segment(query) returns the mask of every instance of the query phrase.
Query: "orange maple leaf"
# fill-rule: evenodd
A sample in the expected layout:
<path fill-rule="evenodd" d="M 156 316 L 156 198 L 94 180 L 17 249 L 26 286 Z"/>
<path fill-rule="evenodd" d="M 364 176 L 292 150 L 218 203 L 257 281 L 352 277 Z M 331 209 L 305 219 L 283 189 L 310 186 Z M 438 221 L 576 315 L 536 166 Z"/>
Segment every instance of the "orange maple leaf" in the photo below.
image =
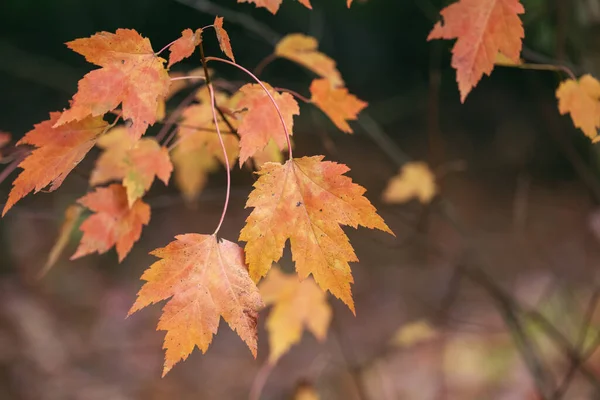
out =
<path fill-rule="evenodd" d="M 115 245 L 120 263 L 129 252 L 135 242 L 139 240 L 143 225 L 148 225 L 150 218 L 150 206 L 139 199 L 129 208 L 126 190 L 121 184 L 113 184 L 107 187 L 101 187 L 79 199 L 78 203 L 95 212 L 81 224 L 80 229 L 83 233 L 80 244 L 71 258 L 73 260 L 95 252 L 102 255 Z"/>
<path fill-rule="evenodd" d="M 241 115 L 241 120 L 238 130 L 240 137 L 240 155 L 239 162 L 240 166 L 250 157 L 267 146 L 270 139 L 274 140 L 279 148 L 283 149 L 287 147 L 286 134 L 277 110 L 269 97 L 259 84 L 247 84 L 239 89 L 239 96 L 235 105 L 239 110 L 247 109 Z M 299 115 L 300 110 L 297 101 L 288 93 L 277 93 L 268 83 L 263 83 L 277 104 L 284 118 L 288 132 L 292 134 L 294 115 Z"/>
<path fill-rule="evenodd" d="M 339 71 L 337 70 L 335 61 L 321 52 L 317 51 L 318 46 L 318 42 L 315 38 L 302 34 L 297 33 L 287 35 L 280 40 L 275 48 L 275 56 L 286 58 L 299 64 L 309 69 L 318 75 L 331 81 L 332 86 L 343 86 L 344 82 Z"/>
<path fill-rule="evenodd" d="M 71 108 L 65 111 L 54 126 L 59 126 L 70 121 L 80 120 L 90 115 L 100 116 L 114 109 L 122 102 L 122 116 L 133 121 L 130 131 L 134 138 L 139 138 L 144 134 L 148 127 L 156 122 L 160 106 L 169 92 L 170 78 L 163 64 L 165 60 L 155 55 L 149 40 L 134 30 L 128 29 L 118 29 L 115 34 L 107 32 L 100 32 L 88 38 L 77 39 L 66 44 L 69 48 L 85 56 L 86 60 L 101 67 L 88 73 L 79 81 L 78 92 L 74 95 Z"/>
<path fill-rule="evenodd" d="M 559 113 L 562 115 L 569 113 L 576 128 L 580 128 L 584 133 L 588 137 L 594 142 L 599 141 L 598 130 L 600 126 L 600 82 L 587 73 L 578 80 L 569 79 L 561 82 L 556 92 L 556 96 L 558 100 Z"/>
<path fill-rule="evenodd" d="M 178 362 L 186 359 L 196 345 L 205 354 L 218 329 L 220 316 L 235 330 L 256 357 L 257 347 L 257 322 L 258 312 L 263 306 L 258 289 L 249 276 L 244 261 L 243 250 L 235 243 L 222 239 L 218 241 L 215 235 L 191 234 L 177 235 L 175 240 L 165 247 L 154 250 L 151 254 L 161 259 L 144 272 L 141 279 L 147 281 L 138 293 L 137 299 L 128 314 L 129 315 L 151 304 L 168 299 L 158 325 L 158 329 L 167 331 L 163 347 L 166 351 L 163 376 Z"/>
<path fill-rule="evenodd" d="M 267 8 L 272 14 L 276 14 L 280 7 L 282 0 L 238 0 L 238 3 L 245 3 L 243 2 L 254 3 L 258 7 Z M 311 5 L 310 0 L 298 0 L 299 3 L 310 9 L 312 9 Z M 350 7 L 353 0 L 347 0 L 347 7 Z"/>
<path fill-rule="evenodd" d="M 245 206 L 254 208 L 247 220 L 239 239 L 246 242 L 245 251 L 251 277 L 256 281 L 267 274 L 272 264 L 281 258 L 286 241 L 290 239 L 292 254 L 299 276 L 303 279 L 311 274 L 322 289 L 331 291 L 354 311 L 350 285 L 353 281 L 349 262 L 358 260 L 350 243 L 340 225 L 375 228 L 394 234 L 376 212 L 375 207 L 362 195 L 366 190 L 344 175 L 350 169 L 342 164 L 322 161 L 323 156 L 289 159 L 285 164 L 265 163 L 257 173 L 259 176 Z"/>
<path fill-rule="evenodd" d="M 151 187 L 156 176 L 167 186 L 173 168 L 167 149 L 159 145 L 154 138 L 145 138 L 138 140 L 131 138 L 125 127 L 116 127 L 99 139 L 97 145 L 105 150 L 97 160 L 95 167 L 90 176 L 90 184 L 94 186 L 116 180 L 122 180 L 123 184 L 127 188 L 128 203 L 131 205 Z"/>
<path fill-rule="evenodd" d="M 101 117 L 89 117 L 79 121 L 66 124 L 54 129 L 53 127 L 62 114 L 58 112 L 51 112 L 50 119 L 34 125 L 34 129 L 28 132 L 17 144 L 29 144 L 37 147 L 18 166 L 24 170 L 15 180 L 2 214 L 4 216 L 13 205 L 31 191 L 38 192 L 50 184 L 49 191 L 54 191 L 60 186 L 66 177 L 77 165 L 94 145 L 97 138 L 107 129 L 108 125 Z"/>
<path fill-rule="evenodd" d="M 326 293 L 319 288 L 311 278 L 300 281 L 297 275 L 283 274 L 278 267 L 273 267 L 263 282 L 258 286 L 265 305 L 274 305 L 266 321 L 266 327 L 268 331 L 270 348 L 269 362 L 273 364 L 295 344 L 301 340 L 304 327 L 311 331 L 319 341 L 324 341 L 331 319 L 332 311 L 326 299 Z"/>
<path fill-rule="evenodd" d="M 202 37 L 202 29 L 198 28 L 195 32 L 188 28 L 182 31 L 182 36 L 178 39 L 169 47 L 170 53 L 168 66 L 169 68 L 174 64 L 186 58 L 190 57 L 193 53 L 196 47 L 201 43 Z"/>
<path fill-rule="evenodd" d="M 458 84 L 462 103 L 484 74 L 489 76 L 493 69 L 498 51 L 515 63 L 519 62 L 524 30 L 519 14 L 524 13 L 524 9 L 519 0 L 460 0 L 442 10 L 443 23 L 437 22 L 427 39 L 458 39 L 453 47 L 452 65 L 456 70 Z"/>
<path fill-rule="evenodd" d="M 235 59 L 233 54 L 229 36 L 227 32 L 223 27 L 223 18 L 216 16 L 213 25 L 215 30 L 219 45 L 221 49 L 225 54 L 228 57 L 235 62 Z"/>
<path fill-rule="evenodd" d="M 215 129 L 210 102 L 207 95 L 200 94 L 201 103 L 192 105 L 185 109 L 182 114 L 183 118 L 177 133 L 179 142 L 172 152 L 172 158 L 175 169 L 175 180 L 185 199 L 190 203 L 196 199 L 204 187 L 209 173 L 217 170 L 220 163 L 225 166 L 225 158 L 222 151 L 218 135 Z M 221 133 L 227 152 L 230 168 L 234 165 L 239 152 L 239 142 L 237 136 L 229 132 L 229 127 L 218 117 Z M 227 104 L 228 98 L 225 94 L 217 91 L 216 96 L 218 104 Z M 236 124 L 236 119 L 231 119 L 229 123 Z M 201 91 L 206 94 L 206 89 Z"/>
<path fill-rule="evenodd" d="M 356 120 L 358 114 L 369 104 L 349 93 L 346 88 L 333 88 L 331 82 L 326 79 L 314 79 L 310 87 L 311 97 L 311 101 L 325 113 L 339 129 L 346 133 L 353 133 L 353 131 L 347 122 L 349 120 Z"/>

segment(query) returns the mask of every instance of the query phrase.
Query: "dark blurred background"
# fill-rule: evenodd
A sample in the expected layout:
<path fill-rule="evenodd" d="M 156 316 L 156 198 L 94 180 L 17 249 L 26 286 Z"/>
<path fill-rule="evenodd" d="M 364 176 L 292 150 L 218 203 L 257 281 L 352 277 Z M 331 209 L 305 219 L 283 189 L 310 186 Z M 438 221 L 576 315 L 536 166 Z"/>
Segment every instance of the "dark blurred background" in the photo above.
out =
<path fill-rule="evenodd" d="M 490 261 L 478 266 L 507 296 L 542 312 L 577 351 L 582 331 L 589 332 L 593 349 L 598 255 L 600 184 L 599 152 L 568 118 L 559 115 L 554 93 L 564 73 L 497 67 L 461 104 L 449 56 L 453 41 L 425 41 L 447 0 L 356 0 L 349 10 L 343 0 L 313 0 L 312 12 L 293 0 L 284 0 L 278 15 L 232 0 L 54 0 L 0 0 L 0 130 L 11 132 L 16 140 L 54 111 L 66 108 L 80 78 L 94 67 L 63 44 L 69 40 L 119 28 L 135 28 L 158 49 L 178 37 L 183 29 L 210 25 L 216 14 L 224 17 L 238 63 L 252 68 L 271 52 L 276 41 L 287 33 L 301 32 L 318 38 L 321 51 L 335 59 L 349 90 L 370 104 L 348 136 L 338 131 L 320 113 L 304 105 L 294 135 L 298 155 L 325 154 L 327 158 L 350 165 L 353 180 L 366 187 L 368 196 L 397 235 L 397 239 L 366 230 L 347 230 L 361 261 L 353 266 L 357 318 L 331 297 L 335 315 L 326 343 L 319 343 L 309 334 L 270 372 L 261 396 L 265 399 L 291 398 L 297 383 L 308 381 L 326 399 L 537 399 L 536 387 L 566 399 L 591 398 L 599 386 L 594 374 L 600 365 L 591 351 L 587 374 L 575 373 L 563 384 L 574 358 L 521 314 L 521 328 L 516 327 L 484 284 L 457 279 L 457 266 L 469 261 L 474 248 Z M 0 399 L 246 399 L 269 352 L 262 317 L 260 325 L 259 356 L 256 361 L 224 323 L 206 355 L 197 352 L 160 380 L 163 332 L 155 332 L 160 305 L 124 320 L 140 284 L 139 277 L 154 259 L 146 253 L 171 241 L 173 235 L 186 232 L 208 232 L 218 221 L 224 194 L 224 173 L 214 174 L 195 208 L 186 207 L 175 189 L 156 184 L 146 198 L 152 206 L 152 221 L 129 256 L 119 265 L 114 251 L 69 262 L 77 240 L 76 234 L 55 267 L 42 280 L 36 278 L 58 234 L 65 208 L 84 193 L 96 149 L 56 192 L 27 196 L 0 221 Z M 523 58 L 528 62 L 568 66 L 576 75 L 597 73 L 600 66 L 600 2 L 596 0 L 522 0 L 526 10 Z M 443 176 L 440 182 L 446 204 L 385 205 L 379 200 L 386 184 L 404 162 L 423 159 Z M 276 87 L 286 87 L 307 95 L 312 75 L 289 61 L 277 60 L 268 66 L 261 78 Z M 243 207 L 253 179 L 248 171 L 235 170 L 232 202 L 222 236 L 234 241 L 248 213 Z M 389 344 L 396 331 L 415 321 L 428 321 L 440 337 L 412 346 Z M 515 341 L 515 328 L 540 355 L 536 364 Z M 214 66 L 219 77 L 236 81 L 246 79 L 231 67 Z M 204 35 L 207 54 L 221 54 L 212 33 Z M 174 68 L 184 70 L 199 66 L 196 55 Z M 5 200 L 16 172 L 0 185 L 0 193 Z M 448 219 L 448 205 L 470 234 Z"/>

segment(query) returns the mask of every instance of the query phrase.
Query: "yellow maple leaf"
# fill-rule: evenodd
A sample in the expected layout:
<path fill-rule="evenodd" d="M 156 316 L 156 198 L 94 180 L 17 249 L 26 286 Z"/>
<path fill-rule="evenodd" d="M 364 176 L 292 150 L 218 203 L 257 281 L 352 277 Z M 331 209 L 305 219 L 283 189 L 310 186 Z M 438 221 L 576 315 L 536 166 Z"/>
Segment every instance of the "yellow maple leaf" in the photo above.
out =
<path fill-rule="evenodd" d="M 569 113 L 575 126 L 583 131 L 586 136 L 590 138 L 594 142 L 598 142 L 598 129 L 600 126 L 600 82 L 590 75 L 586 74 L 577 81 L 572 79 L 565 80 L 559 86 L 556 92 L 556 96 L 558 100 L 559 113 L 562 115 Z"/>
<path fill-rule="evenodd" d="M 392 339 L 392 344 L 402 347 L 409 347 L 421 342 L 427 341 L 437 336 L 436 330 L 426 321 L 422 320 L 419 320 L 414 322 L 404 325 L 396 331 Z"/>
<path fill-rule="evenodd" d="M 280 40 L 276 46 L 275 51 L 275 56 L 286 58 L 299 64 L 307 68 L 322 77 L 330 81 L 331 85 L 336 87 L 345 85 L 334 60 L 322 53 L 318 51 L 318 42 L 315 38 L 298 33 L 287 35 Z"/>
<path fill-rule="evenodd" d="M 272 267 L 266 279 L 258 286 L 265 306 L 273 305 L 272 309 L 267 318 L 266 325 L 269 335 L 270 352 L 269 362 L 274 364 L 280 357 L 288 351 L 291 346 L 299 342 L 304 328 L 312 332 L 318 340 L 324 341 L 331 320 L 332 312 L 326 298 L 326 293 L 319 288 L 311 278 L 300 281 L 296 274 L 284 274 L 278 267 Z"/>
<path fill-rule="evenodd" d="M 401 203 L 406 202 L 415 197 L 419 199 L 422 203 L 430 202 L 437 192 L 437 187 L 434 174 L 429 168 L 426 163 L 420 162 L 411 162 L 404 165 L 401 169 L 398 175 L 394 176 L 388 183 L 387 187 L 383 193 L 383 200 L 388 203 Z"/>

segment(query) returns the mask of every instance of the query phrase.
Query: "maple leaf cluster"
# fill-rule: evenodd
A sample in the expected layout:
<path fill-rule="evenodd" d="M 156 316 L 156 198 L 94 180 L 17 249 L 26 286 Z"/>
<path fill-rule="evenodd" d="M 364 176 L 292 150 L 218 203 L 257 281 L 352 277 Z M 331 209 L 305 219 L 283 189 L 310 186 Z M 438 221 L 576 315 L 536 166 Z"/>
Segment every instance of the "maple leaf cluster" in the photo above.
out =
<path fill-rule="evenodd" d="M 72 260 L 93 253 L 103 254 L 114 247 L 121 262 L 140 238 L 144 227 L 150 223 L 151 208 L 144 198 L 157 178 L 167 186 L 172 175 L 187 204 L 194 204 L 212 172 L 225 167 L 229 197 L 232 168 L 254 165 L 258 178 L 245 206 L 252 209 L 238 238 L 245 246 L 217 237 L 228 208 L 227 196 L 219 225 L 212 234 L 189 233 L 176 236 L 174 241 L 150 253 L 158 258 L 140 278 L 145 281 L 128 316 L 151 304 L 166 301 L 157 329 L 166 331 L 164 375 L 198 348 L 206 353 L 222 317 L 257 357 L 257 317 L 263 306 L 274 305 L 267 321 L 271 351 L 269 362 L 274 363 L 300 338 L 304 327 L 323 341 L 332 316 L 325 294 L 330 292 L 356 313 L 351 289 L 353 278 L 349 263 L 359 261 L 342 226 L 374 228 L 394 235 L 364 194 L 366 190 L 345 175 L 350 168 L 317 156 L 293 157 L 294 121 L 300 114 L 299 100 L 319 108 L 343 133 L 354 133 L 350 124 L 368 104 L 349 92 L 334 60 L 318 50 L 318 40 L 300 33 L 289 34 L 278 42 L 268 60 L 283 59 L 297 64 L 317 75 L 308 88 L 310 98 L 288 89 L 274 87 L 237 63 L 222 17 L 216 17 L 211 26 L 181 31 L 181 36 L 156 53 L 148 39 L 131 29 L 118 29 L 115 33 L 103 32 L 67 43 L 68 47 L 99 67 L 82 77 L 68 109 L 50 113 L 49 119 L 36 125 L 17 144 L 33 147 L 18 164 L 22 171 L 14 182 L 2 215 L 30 192 L 55 191 L 95 145 L 101 150 L 89 178 L 89 192 L 68 208 L 58 240 L 49 257 L 44 274 L 66 246 L 69 237 L 86 209 L 90 212 L 78 228 L 83 234 Z M 519 0 L 460 0 L 441 10 L 442 21 L 436 23 L 427 39 L 456 39 L 451 55 L 462 103 L 484 75 L 490 75 L 495 65 L 524 67 L 520 55 L 524 33 L 520 15 L 526 12 Z M 559 84 L 556 94 L 560 114 L 570 113 L 574 124 L 596 143 L 600 124 L 600 83 L 589 74 L 577 79 L 573 76 Z M 425 163 L 408 163 L 391 179 L 382 197 L 386 203 L 401 203 L 416 198 L 423 203 L 431 202 L 439 191 L 435 176 Z M 215 84 L 208 63 L 228 64 L 246 72 L 252 81 L 239 87 Z M 203 34 L 212 27 L 220 48 L 227 58 L 204 57 Z M 280 260 L 288 240 L 297 274 L 285 274 L 273 265 Z M 187 73 L 170 71 L 171 67 L 193 55 L 199 49 L 202 66 Z M 283 0 L 237 0 L 252 3 L 276 14 Z M 167 104 L 178 92 L 191 89 L 190 94 L 166 117 Z M 163 126 L 156 136 L 145 135 L 157 121 Z M 0 148 L 11 138 L 0 134 Z M 298 0 L 309 9 L 310 0 Z M 168 49 L 168 60 L 159 56 Z"/>
<path fill-rule="evenodd" d="M 196 346 L 205 353 L 216 333 L 221 316 L 257 356 L 257 314 L 267 304 L 276 304 L 267 324 L 272 332 L 271 359 L 274 363 L 300 337 L 304 325 L 323 340 L 331 314 L 325 295 L 329 291 L 355 311 L 351 290 L 353 280 L 349 264 L 359 260 L 341 226 L 375 228 L 392 233 L 364 194 L 365 189 L 344 175 L 349 169 L 345 165 L 323 160 L 323 156 L 293 158 L 291 138 L 300 109 L 297 98 L 318 107 L 342 132 L 353 133 L 349 124 L 368 104 L 349 93 L 334 61 L 319 51 L 316 39 L 302 34 L 289 34 L 278 43 L 271 57 L 294 61 L 317 75 L 308 88 L 310 99 L 286 89 L 275 88 L 236 63 L 228 33 L 223 26 L 223 18 L 217 17 L 212 26 L 182 31 L 180 37 L 156 53 L 148 40 L 132 29 L 118 29 L 115 33 L 103 32 L 67 43 L 68 47 L 99 67 L 82 77 L 68 109 L 50 114 L 50 118 L 34 126 L 18 143 L 33 146 L 33 150 L 18 165 L 23 170 L 14 182 L 3 213 L 30 192 L 55 191 L 95 145 L 101 151 L 88 178 L 89 192 L 68 208 L 59 238 L 42 273 L 46 273 L 67 245 L 70 234 L 77 225 L 83 234 L 71 260 L 93 253 L 102 254 L 115 247 L 120 262 L 125 258 L 150 222 L 151 208 L 144 198 L 157 178 L 167 186 L 172 175 L 186 202 L 193 204 L 205 186 L 210 173 L 224 166 L 228 177 L 227 196 L 230 189 L 230 171 L 234 166 L 255 165 L 259 177 L 245 207 L 253 208 L 239 237 L 245 248 L 216 236 L 227 211 L 227 199 L 218 228 L 211 234 L 190 233 L 178 235 L 173 242 L 150 253 L 159 258 L 141 277 L 145 282 L 129 315 L 151 304 L 167 300 L 157 328 L 166 331 L 164 375 L 178 362 L 187 358 Z M 227 63 L 246 71 L 254 81 L 226 91 L 212 83 L 208 62 Z M 289 239 L 298 275 L 285 275 L 275 268 L 259 291 L 257 284 L 280 258 Z M 213 27 L 221 50 L 230 60 L 203 56 L 203 35 Z M 185 73 L 170 72 L 171 67 L 194 54 L 200 48 L 202 68 Z M 179 91 L 191 89 L 190 95 L 166 118 L 166 105 Z M 156 136 L 146 135 L 149 127 L 159 122 L 163 126 Z M 159 56 L 168 49 L 168 60 Z"/>

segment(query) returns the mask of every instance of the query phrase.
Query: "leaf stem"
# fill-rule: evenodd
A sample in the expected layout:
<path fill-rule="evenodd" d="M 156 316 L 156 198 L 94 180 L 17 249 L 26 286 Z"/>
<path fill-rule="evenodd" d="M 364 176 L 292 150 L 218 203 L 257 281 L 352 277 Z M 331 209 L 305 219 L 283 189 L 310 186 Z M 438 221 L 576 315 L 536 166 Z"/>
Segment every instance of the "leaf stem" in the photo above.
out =
<path fill-rule="evenodd" d="M 212 84 L 207 84 L 208 89 L 210 93 L 211 107 L 214 122 L 219 139 L 220 144 L 222 149 L 227 173 L 227 182 L 226 197 L 225 202 L 220 220 L 218 225 L 216 229 L 212 235 L 216 235 L 220 229 L 224 220 L 227 210 L 230 196 L 231 184 L 231 176 L 230 165 L 226 149 L 220 130 L 216 110 L 214 88 L 213 90 Z"/>
<path fill-rule="evenodd" d="M 204 59 L 208 62 L 209 61 L 217 61 L 229 64 L 238 68 L 243 71 L 254 79 L 263 89 L 275 107 L 285 132 L 288 149 L 289 159 L 292 160 L 293 156 L 292 151 L 292 147 L 290 139 L 290 135 L 284 118 L 275 100 L 271 94 L 259 78 L 255 76 L 252 72 L 240 65 L 234 62 L 224 59 L 216 57 L 207 57 Z"/>
<path fill-rule="evenodd" d="M 188 79 L 192 80 L 193 79 L 198 79 L 206 81 L 207 80 L 205 76 L 197 75 L 189 75 L 187 76 L 186 76 L 170 78 L 170 81 L 184 80 Z"/>
<path fill-rule="evenodd" d="M 161 49 L 157 52 L 154 54 L 157 56 L 161 54 L 164 51 L 174 44 L 177 40 L 178 39 L 176 39 L 166 45 Z"/>
<path fill-rule="evenodd" d="M 562 65 L 544 64 L 539 64 L 523 63 L 521 64 L 513 64 L 515 65 L 507 64 L 497 64 L 497 66 L 524 69 L 534 70 L 549 71 L 562 72 L 567 74 L 571 79 L 575 80 L 577 79 L 575 75 L 571 70 L 571 69 L 566 66 Z"/>
<path fill-rule="evenodd" d="M 279 92 L 286 92 L 290 94 L 303 102 L 308 104 L 312 103 L 311 99 L 308 98 L 293 90 L 285 88 L 283 88 L 277 87 L 273 89 Z"/>
<path fill-rule="evenodd" d="M 267 66 L 277 58 L 277 56 L 273 53 L 271 53 L 260 61 L 258 65 L 256 66 L 254 70 L 254 74 L 257 76 L 261 75 L 261 74 L 266 67 Z"/>
<path fill-rule="evenodd" d="M 175 124 L 177 119 L 186 107 L 191 104 L 194 100 L 196 95 L 196 90 L 194 90 L 183 100 L 180 103 L 177 107 L 169 116 L 169 117 L 155 138 L 159 143 L 164 139 L 168 132 Z M 167 144 L 169 140 L 165 140 L 165 145 Z"/>

